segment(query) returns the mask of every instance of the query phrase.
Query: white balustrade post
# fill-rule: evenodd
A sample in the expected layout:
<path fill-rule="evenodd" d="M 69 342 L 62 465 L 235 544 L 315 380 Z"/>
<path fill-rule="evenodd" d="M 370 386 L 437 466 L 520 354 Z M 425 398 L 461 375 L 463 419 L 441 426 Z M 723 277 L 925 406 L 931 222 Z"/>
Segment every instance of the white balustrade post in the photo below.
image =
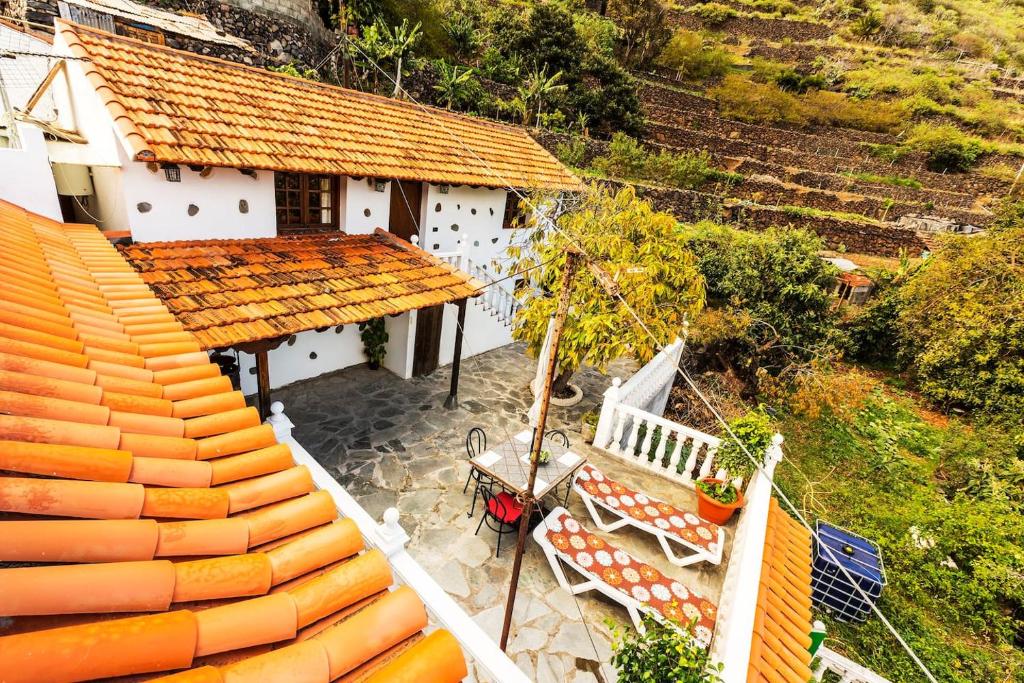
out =
<path fill-rule="evenodd" d="M 378 546 L 380 550 L 390 557 L 403 550 L 410 539 L 407 533 L 399 523 L 400 514 L 397 508 L 392 507 L 385 510 L 383 514 L 383 522 L 378 525 L 380 540 Z"/>
<path fill-rule="evenodd" d="M 418 246 L 420 241 L 418 234 L 414 234 L 410 236 L 410 241 L 413 246 Z"/>
<path fill-rule="evenodd" d="M 279 401 L 275 401 L 270 405 L 271 415 L 267 417 L 266 423 L 271 425 L 273 429 L 278 442 L 282 442 L 290 437 L 294 425 L 288 417 L 284 413 L 283 403 Z"/>
<path fill-rule="evenodd" d="M 600 448 L 607 448 L 615 428 L 615 413 L 620 401 L 621 378 L 616 377 L 612 379 L 612 385 L 604 393 L 603 402 L 597 425 L 595 429 L 594 446 Z"/>
<path fill-rule="evenodd" d="M 454 264 L 457 269 L 463 270 L 463 264 L 467 257 L 466 251 L 467 241 L 463 239 L 460 239 L 457 244 L 456 249 L 455 264 Z"/>

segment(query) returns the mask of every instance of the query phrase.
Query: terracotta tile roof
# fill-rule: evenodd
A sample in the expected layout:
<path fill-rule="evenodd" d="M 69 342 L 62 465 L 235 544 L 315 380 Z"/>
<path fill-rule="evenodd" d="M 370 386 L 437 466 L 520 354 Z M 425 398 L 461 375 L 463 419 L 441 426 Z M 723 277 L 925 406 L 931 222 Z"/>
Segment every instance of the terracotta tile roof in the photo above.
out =
<path fill-rule="evenodd" d="M 205 349 L 291 335 L 303 331 L 353 323 L 476 296 L 483 284 L 434 256 L 379 229 L 373 235 L 352 235 L 336 232 L 273 238 L 152 242 L 121 247 L 123 254 L 180 323 L 179 329 Z M 147 335 L 147 347 L 165 353 L 185 351 L 177 337 Z M 138 305 L 127 299 L 118 303 L 134 308 Z"/>
<path fill-rule="evenodd" d="M 340 518 L 330 493 L 316 490 L 308 470 L 295 464 L 287 444 L 280 444 L 191 338 L 95 227 L 59 224 L 0 201 L 0 456 L 0 678 L 7 682 L 36 680 L 75 681 L 142 674 L 165 675 L 175 681 L 372 680 L 460 681 L 467 673 L 459 645 L 445 630 L 423 635 L 428 621 L 423 603 L 409 588 L 392 589 L 392 571 L 384 554 L 366 548 L 354 522 Z"/>
<path fill-rule="evenodd" d="M 839 275 L 839 281 L 851 287 L 873 286 L 873 281 L 868 277 L 862 274 L 850 272 L 844 272 Z"/>
<path fill-rule="evenodd" d="M 748 683 L 807 683 L 812 677 L 809 655 L 811 623 L 811 535 L 807 530 L 785 512 L 773 497 L 770 504 L 760 587 L 756 609 L 748 678 Z"/>
<path fill-rule="evenodd" d="M 90 59 L 83 67 L 138 160 L 338 174 L 496 187 L 576 188 L 580 182 L 522 129 L 432 108 L 427 112 L 415 104 L 372 95 L 116 36 L 80 25 L 58 22 L 57 29 L 75 56 Z"/>

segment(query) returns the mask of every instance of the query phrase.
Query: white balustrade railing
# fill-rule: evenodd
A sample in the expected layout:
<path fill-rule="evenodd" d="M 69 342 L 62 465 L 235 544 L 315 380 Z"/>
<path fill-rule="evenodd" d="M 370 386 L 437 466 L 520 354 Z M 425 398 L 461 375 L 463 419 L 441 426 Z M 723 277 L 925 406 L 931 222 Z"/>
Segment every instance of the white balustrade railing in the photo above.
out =
<path fill-rule="evenodd" d="M 686 331 L 683 338 L 678 338 L 671 344 L 665 347 L 653 358 L 621 385 L 619 397 L 622 403 L 659 415 L 663 414 L 678 368 L 679 361 L 685 344 Z"/>
<path fill-rule="evenodd" d="M 433 255 L 452 266 L 470 275 L 488 286 L 481 295 L 472 301 L 482 306 L 498 318 L 500 322 L 510 326 L 521 305 L 510 290 L 500 283 L 484 268 L 470 259 L 464 250 L 463 244 L 460 242 L 456 250 L 449 252 L 437 252 Z"/>
<path fill-rule="evenodd" d="M 728 474 L 714 469 L 714 458 L 720 444 L 720 439 L 618 401 L 616 395 L 619 385 L 614 384 L 607 392 L 595 436 L 594 445 L 622 459 L 648 469 L 655 473 L 693 488 L 696 481 L 707 476 Z"/>
<path fill-rule="evenodd" d="M 833 651 L 822 645 L 815 654 L 818 663 L 814 673 L 815 680 L 820 681 L 827 670 L 838 675 L 840 683 L 891 683 L 889 680 L 840 654 Z"/>

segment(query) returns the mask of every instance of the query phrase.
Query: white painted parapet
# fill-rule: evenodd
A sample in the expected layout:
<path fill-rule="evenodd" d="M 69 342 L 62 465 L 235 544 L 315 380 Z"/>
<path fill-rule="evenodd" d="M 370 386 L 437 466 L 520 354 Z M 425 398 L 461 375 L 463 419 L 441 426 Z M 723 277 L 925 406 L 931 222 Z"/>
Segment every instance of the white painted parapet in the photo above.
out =
<path fill-rule="evenodd" d="M 291 435 L 293 424 L 284 413 L 283 404 L 274 401 L 267 422 L 272 425 L 279 441 L 289 446 L 296 462 L 308 468 L 317 487 L 330 493 L 341 515 L 356 523 L 368 548 L 378 548 L 387 555 L 393 571 L 398 581 L 414 590 L 422 600 L 436 625 L 446 629 L 458 640 L 466 656 L 474 662 L 478 672 L 487 679 L 499 683 L 529 683 L 529 679 L 482 629 L 422 567 L 406 550 L 409 537 L 399 522 L 400 517 L 397 509 L 391 508 L 385 511 L 382 523 L 377 523 L 367 512 Z"/>
<path fill-rule="evenodd" d="M 724 663 L 722 675 L 723 683 L 747 683 L 751 644 L 760 585 L 770 502 L 773 488 L 772 483 L 775 467 L 783 456 L 782 448 L 783 436 L 776 434 L 766 456 L 765 466 L 754 474 L 746 491 L 746 502 L 741 511 L 735 532 L 729 563 L 723 583 L 711 653 L 713 661 Z"/>

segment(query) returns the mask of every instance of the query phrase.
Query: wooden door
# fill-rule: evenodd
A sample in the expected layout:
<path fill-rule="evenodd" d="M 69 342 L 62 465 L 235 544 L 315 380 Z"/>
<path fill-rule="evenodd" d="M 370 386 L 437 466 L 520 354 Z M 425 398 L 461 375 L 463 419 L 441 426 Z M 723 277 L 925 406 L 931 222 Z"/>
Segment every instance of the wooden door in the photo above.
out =
<path fill-rule="evenodd" d="M 396 181 L 391 182 L 391 188 L 389 222 L 389 232 L 407 241 L 411 241 L 411 236 L 419 233 L 419 225 L 422 200 L 422 182 Z"/>
<path fill-rule="evenodd" d="M 419 376 L 428 374 L 434 371 L 439 365 L 439 353 L 443 318 L 444 304 L 421 309 L 417 313 L 416 329 L 414 345 L 413 376 Z"/>

